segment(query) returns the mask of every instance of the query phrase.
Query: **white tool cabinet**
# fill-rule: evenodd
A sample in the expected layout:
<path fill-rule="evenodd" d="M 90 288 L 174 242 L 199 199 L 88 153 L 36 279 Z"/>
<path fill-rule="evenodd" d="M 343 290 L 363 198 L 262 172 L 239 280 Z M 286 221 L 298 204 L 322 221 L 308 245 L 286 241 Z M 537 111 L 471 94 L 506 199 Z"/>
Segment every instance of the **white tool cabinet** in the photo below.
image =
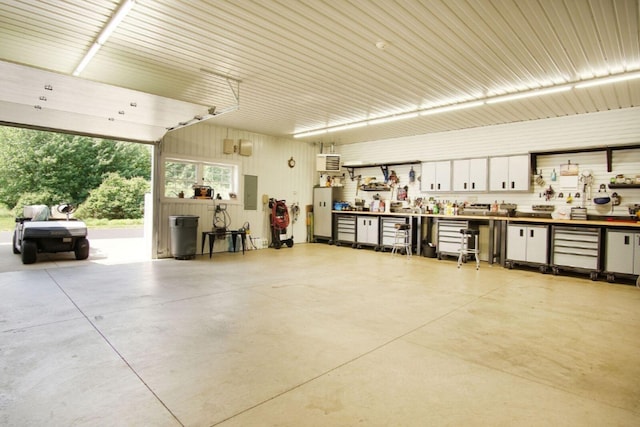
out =
<path fill-rule="evenodd" d="M 408 218 L 398 217 L 382 217 L 381 232 L 382 232 L 381 243 L 381 249 L 390 249 L 394 246 L 396 231 L 396 224 L 407 224 L 409 220 Z"/>
<path fill-rule="evenodd" d="M 615 281 L 615 274 L 628 276 L 635 275 L 640 275 L 640 232 L 625 230 L 607 230 L 606 237 L 605 269 L 607 274 L 607 281 L 611 282 Z"/>
<path fill-rule="evenodd" d="M 379 217 L 375 216 L 370 216 L 358 215 L 356 223 L 356 242 L 359 249 L 364 245 L 369 246 L 374 246 L 375 249 L 379 249 Z"/>
<path fill-rule="evenodd" d="M 558 274 L 559 270 L 566 268 L 589 273 L 592 280 L 596 280 L 600 269 L 600 238 L 601 232 L 599 228 L 577 227 L 552 226 L 552 270 L 554 275 Z"/>
<path fill-rule="evenodd" d="M 548 246 L 549 227 L 545 225 L 533 225 L 509 224 L 507 228 L 507 259 L 504 265 L 508 268 L 512 268 L 514 264 L 529 264 L 538 266 L 540 272 L 546 273 L 548 265 Z"/>
<path fill-rule="evenodd" d="M 461 234 L 459 230 L 469 228 L 469 221 L 459 220 L 438 220 L 437 233 L 437 247 L 436 247 L 438 259 L 442 259 L 442 255 L 458 256 L 461 244 Z M 469 242 L 470 248 L 474 248 L 474 243 L 471 239 Z"/>
<path fill-rule="evenodd" d="M 352 215 L 337 215 L 336 218 L 337 225 L 336 242 L 337 247 L 342 243 L 346 243 L 351 245 L 355 245 L 356 239 L 356 217 Z"/>

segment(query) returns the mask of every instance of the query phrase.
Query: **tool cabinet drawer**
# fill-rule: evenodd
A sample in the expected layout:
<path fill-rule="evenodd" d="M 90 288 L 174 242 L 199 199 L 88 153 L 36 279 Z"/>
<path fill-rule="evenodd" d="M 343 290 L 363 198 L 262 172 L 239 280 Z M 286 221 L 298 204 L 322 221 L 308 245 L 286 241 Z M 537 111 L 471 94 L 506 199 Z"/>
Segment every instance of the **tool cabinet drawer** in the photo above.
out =
<path fill-rule="evenodd" d="M 437 239 L 437 252 L 441 254 L 457 254 L 459 251 L 461 243 L 461 234 L 459 230 L 469 228 L 469 221 L 457 220 L 439 220 L 437 230 L 438 234 Z M 471 240 L 470 242 L 471 246 L 473 243 Z"/>
<path fill-rule="evenodd" d="M 598 270 L 598 260 L 597 256 L 589 255 L 584 255 L 564 253 L 554 253 L 554 264 L 558 265 L 591 270 Z"/>
<path fill-rule="evenodd" d="M 553 230 L 552 245 L 553 243 L 552 264 L 559 266 L 564 266 L 599 271 L 600 237 L 600 230 L 596 228 L 554 226 Z"/>
<path fill-rule="evenodd" d="M 339 215 L 337 218 L 337 240 L 343 242 L 354 243 L 356 234 L 356 216 Z"/>
<path fill-rule="evenodd" d="M 382 220 L 382 240 L 381 244 L 388 247 L 393 246 L 397 229 L 396 228 L 396 224 L 403 224 L 403 225 L 408 223 L 408 219 L 399 217 L 383 217 Z"/>

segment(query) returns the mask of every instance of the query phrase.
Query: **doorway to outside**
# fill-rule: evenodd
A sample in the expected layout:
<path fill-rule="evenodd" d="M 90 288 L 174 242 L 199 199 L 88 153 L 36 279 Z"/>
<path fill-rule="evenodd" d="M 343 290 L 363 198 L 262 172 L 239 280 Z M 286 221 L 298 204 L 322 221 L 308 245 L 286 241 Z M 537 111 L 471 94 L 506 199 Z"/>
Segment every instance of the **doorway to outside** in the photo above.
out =
<path fill-rule="evenodd" d="M 6 253 L 11 250 L 13 230 L 16 217 L 22 216 L 22 207 L 28 205 L 43 204 L 51 207 L 60 203 L 70 203 L 78 207 L 74 215 L 87 223 L 91 248 L 89 261 L 104 262 L 121 262 L 149 257 L 151 250 L 145 250 L 144 216 L 145 196 L 151 192 L 152 181 L 151 177 L 153 145 L 47 131 L 4 126 L 0 126 L 0 245 L 7 245 Z M 48 259 L 63 261 L 61 254 L 38 254 L 38 262 Z M 12 257 L 19 261 L 20 256 Z"/>

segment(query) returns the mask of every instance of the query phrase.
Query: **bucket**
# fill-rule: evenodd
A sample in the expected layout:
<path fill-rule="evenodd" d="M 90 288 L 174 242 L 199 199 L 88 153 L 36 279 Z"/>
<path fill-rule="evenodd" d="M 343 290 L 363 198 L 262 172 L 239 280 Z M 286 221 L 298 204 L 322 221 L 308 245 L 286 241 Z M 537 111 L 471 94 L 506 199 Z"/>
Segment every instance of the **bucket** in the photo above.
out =
<path fill-rule="evenodd" d="M 423 246 L 423 256 L 429 258 L 436 258 L 436 246 L 431 243 L 425 243 Z"/>

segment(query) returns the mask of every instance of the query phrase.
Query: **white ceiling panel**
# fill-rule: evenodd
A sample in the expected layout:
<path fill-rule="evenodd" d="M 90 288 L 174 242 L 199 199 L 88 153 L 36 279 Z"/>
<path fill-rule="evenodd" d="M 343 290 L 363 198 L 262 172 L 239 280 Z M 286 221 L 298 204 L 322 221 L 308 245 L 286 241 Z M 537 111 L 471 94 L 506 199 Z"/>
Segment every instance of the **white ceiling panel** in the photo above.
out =
<path fill-rule="evenodd" d="M 219 111 L 233 108 L 237 101 L 229 85 L 241 80 L 239 110 L 208 119 L 209 123 L 288 138 L 297 132 L 520 91 L 640 69 L 639 15 L 638 0 L 317 0 L 139 0 L 77 79 L 70 75 L 119 6 L 121 0 L 0 0 L 0 58 L 6 70 L 17 71 L 9 65 L 21 65 L 35 72 L 0 75 L 0 102 L 4 102 L 0 122 L 61 128 L 54 119 L 67 114 L 81 115 L 63 123 L 67 127 L 74 122 L 80 127 L 109 130 L 109 135 L 123 139 L 160 138 L 167 129 L 215 107 Z M 640 106 L 640 79 L 631 81 L 481 107 L 331 133 L 302 140 L 347 143 Z M 124 116 L 131 125 L 119 127 L 111 119 L 128 102 L 125 90 L 148 95 L 153 112 L 141 108 Z M 69 77 L 69 86 L 61 85 L 47 106 L 35 112 L 34 104 L 43 76 Z M 26 106 L 18 109 L 24 117 L 6 113 L 8 105 Z M 108 122 L 105 126 L 81 126 L 82 120 L 94 123 Z M 376 48 L 377 41 L 386 41 L 386 50 Z M 113 85 L 114 91 L 100 91 Z"/>

